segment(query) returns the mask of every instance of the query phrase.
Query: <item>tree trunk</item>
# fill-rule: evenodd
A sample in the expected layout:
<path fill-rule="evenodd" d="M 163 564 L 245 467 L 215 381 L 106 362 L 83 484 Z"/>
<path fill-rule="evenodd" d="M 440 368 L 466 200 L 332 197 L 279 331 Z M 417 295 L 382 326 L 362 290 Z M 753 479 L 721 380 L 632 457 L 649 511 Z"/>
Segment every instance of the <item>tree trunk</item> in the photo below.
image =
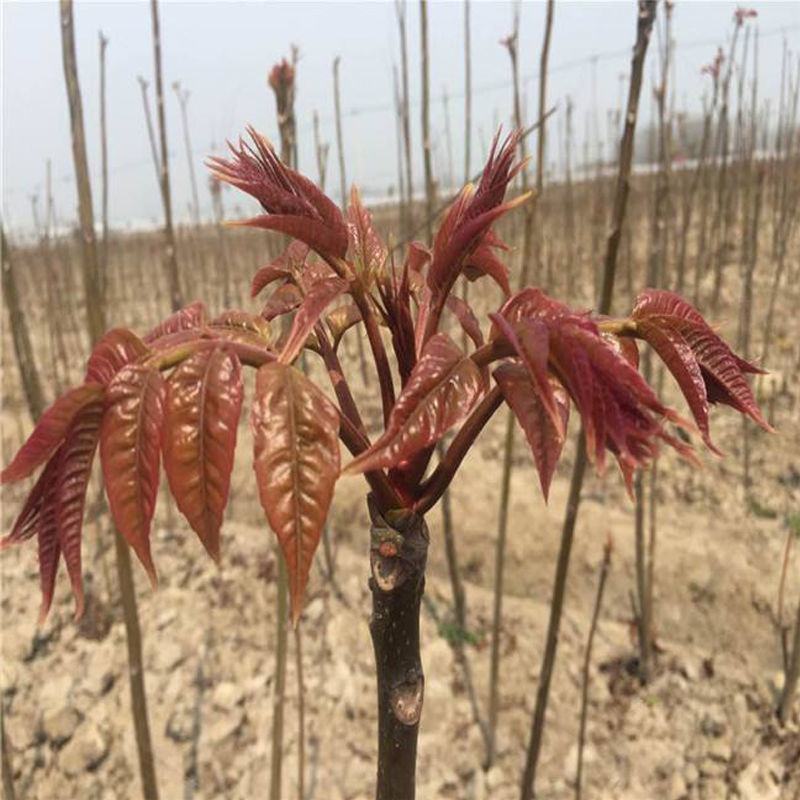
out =
<path fill-rule="evenodd" d="M 386 521 L 370 498 L 369 507 L 371 520 L 370 585 L 373 603 L 370 631 L 375 652 L 378 694 L 378 758 L 376 800 L 414 800 L 417 741 L 424 694 L 424 678 L 420 655 L 419 617 L 424 584 L 429 535 L 423 517 L 408 513 L 391 524 Z"/>
<path fill-rule="evenodd" d="M 9 320 L 15 353 L 25 397 L 32 420 L 38 420 L 45 408 L 45 402 L 28 328 L 27 318 L 24 313 L 4 231 L 0 229 L 0 252 L 2 256 L 2 291 L 9 315 Z"/>

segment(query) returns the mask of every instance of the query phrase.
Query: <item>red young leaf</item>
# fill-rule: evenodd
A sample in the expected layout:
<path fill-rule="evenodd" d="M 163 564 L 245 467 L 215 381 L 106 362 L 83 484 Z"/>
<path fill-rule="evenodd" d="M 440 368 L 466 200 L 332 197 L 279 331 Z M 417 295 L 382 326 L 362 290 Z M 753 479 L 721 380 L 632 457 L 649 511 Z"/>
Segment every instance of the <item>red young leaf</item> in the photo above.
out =
<path fill-rule="evenodd" d="M 267 214 L 237 224 L 247 225 L 280 231 L 305 243 L 322 255 L 345 258 L 348 244 L 347 228 L 341 213 L 335 204 L 308 179 L 281 163 L 270 142 L 250 127 L 251 143 L 239 142 L 239 148 L 230 145 L 233 160 L 214 157 L 207 160 L 214 176 L 250 194 L 260 202 Z"/>
<path fill-rule="evenodd" d="M 370 282 L 371 278 L 383 264 L 387 255 L 387 248 L 374 228 L 372 216 L 363 205 L 357 187 L 353 186 L 351 190 L 350 201 L 347 214 L 347 224 L 350 246 L 350 256 L 357 266 L 359 274 L 364 276 L 366 283 Z"/>
<path fill-rule="evenodd" d="M 509 276 L 507 268 L 493 252 L 491 247 L 483 241 L 465 261 L 463 272 L 469 281 L 473 281 L 485 275 L 490 277 L 499 285 L 505 296 L 510 295 L 511 291 L 509 281 Z"/>
<path fill-rule="evenodd" d="M 251 415 L 251 424 L 254 440 L 254 464 L 262 507 L 282 549 L 288 569 L 293 621 L 299 618 L 312 561 L 328 511 L 339 470 L 339 417 L 337 409 L 312 382 L 294 368 L 276 362 L 260 368 L 257 374 L 256 395 Z"/>
<path fill-rule="evenodd" d="M 100 453 L 106 490 L 113 519 L 120 532 L 136 553 L 154 585 L 157 580 L 150 552 L 150 528 L 155 506 L 158 487 L 161 434 L 164 414 L 164 383 L 158 370 L 140 365 L 129 365 L 121 370 L 108 387 L 107 406 L 101 429 Z"/>
<path fill-rule="evenodd" d="M 448 211 L 435 237 L 432 263 L 428 272 L 427 284 L 435 294 L 445 293 L 455 281 L 465 261 L 481 243 L 493 223 L 506 212 L 528 200 L 529 194 L 522 195 L 507 203 L 503 203 L 506 187 L 523 165 L 515 162 L 515 155 L 521 131 L 517 131 L 506 138 L 498 152 L 499 137 L 495 139 L 477 191 L 471 186 L 465 187 Z"/>
<path fill-rule="evenodd" d="M 569 399 L 563 388 L 559 386 L 553 387 L 553 395 L 559 415 L 559 425 L 555 428 L 552 419 L 543 404 L 540 392 L 531 379 L 529 372 L 522 365 L 507 362 L 498 367 L 493 373 L 506 401 L 513 411 L 526 436 L 538 471 L 543 495 L 547 502 L 551 479 L 561 453 L 565 439 L 564 433 L 569 418 Z"/>
<path fill-rule="evenodd" d="M 480 327 L 480 323 L 469 305 L 462 299 L 452 294 L 447 297 L 446 306 L 457 318 L 464 331 L 473 342 L 477 348 L 481 347 L 484 343 L 483 335 Z"/>
<path fill-rule="evenodd" d="M 122 328 L 116 328 L 110 330 L 97 342 L 87 363 L 85 382 L 96 382 L 107 385 L 118 371 L 124 366 L 140 359 L 149 353 L 148 346 L 130 330 Z"/>
<path fill-rule="evenodd" d="M 4 550 L 13 545 L 27 540 L 37 533 L 42 517 L 43 509 L 48 492 L 55 483 L 58 474 L 60 449 L 50 459 L 29 493 L 24 504 L 9 533 L 0 540 L 0 551 Z"/>
<path fill-rule="evenodd" d="M 639 350 L 635 339 L 625 336 L 619 336 L 610 333 L 602 332 L 601 334 L 606 343 L 626 359 L 634 368 L 638 369 L 639 365 Z"/>
<path fill-rule="evenodd" d="M 208 347 L 198 351 L 176 368 L 167 382 L 164 418 L 163 453 L 164 467 L 171 491 L 180 509 L 212 558 L 218 562 L 220 557 L 219 534 L 228 498 L 238 425 L 243 397 L 243 388 L 240 365 L 236 356 L 218 347 Z"/>
<path fill-rule="evenodd" d="M 205 305 L 200 301 L 196 301 L 175 312 L 150 331 L 144 338 L 144 343 L 150 343 L 164 336 L 178 332 L 202 327 L 205 323 L 207 315 Z"/>
<path fill-rule="evenodd" d="M 76 418 L 59 452 L 59 470 L 55 484 L 54 505 L 59 547 L 64 557 L 76 603 L 75 619 L 81 618 L 84 608 L 84 600 L 81 563 L 81 551 L 83 520 L 86 493 L 99 437 L 104 408 L 103 402 L 98 401 L 83 409 Z"/>
<path fill-rule="evenodd" d="M 82 409 L 103 397 L 103 387 L 97 383 L 87 383 L 68 391 L 59 398 L 42 414 L 33 431 L 17 453 L 11 463 L 0 474 L 0 483 L 14 482 L 27 477 L 49 458 L 64 439 L 73 420 Z"/>
<path fill-rule="evenodd" d="M 392 467 L 412 457 L 441 438 L 448 430 L 466 417 L 485 388 L 483 376 L 473 360 L 465 356 L 453 341 L 444 333 L 439 333 L 429 339 L 392 411 L 384 433 L 374 444 L 346 467 L 345 472 L 352 473 L 363 472 Z"/>
<path fill-rule="evenodd" d="M 343 292 L 348 289 L 348 282 L 342 278 L 332 277 L 323 280 L 313 285 L 304 298 L 293 320 L 292 326 L 279 357 L 280 361 L 285 364 L 290 364 L 296 358 L 326 307 Z"/>
<path fill-rule="evenodd" d="M 208 327 L 215 337 L 253 345 L 262 348 L 270 346 L 273 338 L 269 323 L 261 317 L 242 310 L 231 310 L 223 313 L 210 322 Z"/>
<path fill-rule="evenodd" d="M 727 344 L 705 321 L 698 311 L 678 295 L 667 291 L 649 289 L 639 295 L 631 317 L 636 322 L 637 333 L 657 349 L 655 341 L 651 342 L 649 337 L 657 339 L 658 333 L 668 329 L 681 337 L 690 350 L 699 367 L 705 387 L 707 401 L 729 405 L 750 418 L 767 431 L 773 430 L 762 415 L 751 389 L 744 376 L 745 372 L 761 372 L 758 368 L 736 355 Z M 702 415 L 698 418 L 696 412 L 702 405 L 694 382 L 683 381 L 675 374 L 685 395 L 700 427 L 703 431 Z M 685 357 L 680 362 L 673 358 L 671 362 L 677 366 L 686 362 Z M 708 438 L 706 421 L 705 438 Z"/>
<path fill-rule="evenodd" d="M 255 298 L 265 287 L 276 280 L 289 278 L 304 265 L 310 249 L 305 243 L 294 239 L 280 256 L 258 270 L 253 278 L 251 285 L 251 297 Z"/>
<path fill-rule="evenodd" d="M 652 320 L 644 319 L 637 322 L 637 330 L 641 335 L 653 348 L 675 378 L 688 404 L 706 445 L 716 453 L 720 452 L 711 441 L 709 427 L 709 408 L 703 375 L 690 347 L 679 333 L 668 326 L 661 326 Z"/>
<path fill-rule="evenodd" d="M 563 418 L 557 403 L 548 371 L 549 345 L 549 333 L 547 325 L 540 319 L 522 319 L 514 329 L 500 314 L 489 314 L 492 321 L 500 330 L 519 356 L 530 377 L 538 395 L 538 401 L 550 418 L 552 428 L 559 432 L 560 438 L 564 438 Z"/>
<path fill-rule="evenodd" d="M 272 294 L 262 310 L 261 315 L 264 320 L 269 321 L 292 311 L 299 307 L 303 300 L 303 295 L 301 291 L 295 284 L 289 283 L 285 283 L 278 287 Z"/>
<path fill-rule="evenodd" d="M 547 326 L 549 333 L 549 366 L 572 397 L 583 419 L 587 443 L 587 451 L 599 470 L 603 470 L 606 447 L 616 456 L 625 474 L 629 476 L 633 468 L 642 465 L 654 457 L 659 440 L 671 445 L 683 456 L 689 457 L 691 450 L 665 433 L 662 426 L 662 419 L 667 419 L 685 427 L 686 423 L 675 412 L 663 405 L 619 347 L 608 342 L 600 333 L 595 323 L 586 315 L 573 312 L 565 305 L 546 296 L 539 289 L 525 289 L 508 300 L 499 313 L 508 321 L 520 325 L 523 320 L 537 320 Z M 495 333 L 499 332 L 495 321 Z"/>
<path fill-rule="evenodd" d="M 39 625 L 43 624 L 51 608 L 61 551 L 56 516 L 55 481 L 51 481 L 45 488 L 40 515 L 36 528 L 40 583 L 40 587 L 42 596 L 39 615 Z"/>
<path fill-rule="evenodd" d="M 359 308 L 351 301 L 338 307 L 327 313 L 325 318 L 328 327 L 333 337 L 333 347 L 334 351 L 337 349 L 343 335 L 354 325 L 361 321 L 362 317 Z"/>

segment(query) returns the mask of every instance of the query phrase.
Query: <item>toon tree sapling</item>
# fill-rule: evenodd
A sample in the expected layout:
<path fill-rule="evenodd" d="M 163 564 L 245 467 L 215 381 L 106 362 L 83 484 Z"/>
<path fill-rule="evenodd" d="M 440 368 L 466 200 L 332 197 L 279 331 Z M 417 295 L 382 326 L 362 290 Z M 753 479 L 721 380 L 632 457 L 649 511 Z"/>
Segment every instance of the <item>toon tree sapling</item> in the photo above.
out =
<path fill-rule="evenodd" d="M 417 736 L 425 689 L 419 646 L 419 614 L 429 538 L 424 515 L 437 503 L 484 426 L 505 402 L 511 407 L 528 441 L 545 496 L 564 443 L 571 405 L 581 414 L 588 456 L 602 472 L 608 451 L 615 457 L 629 490 L 634 470 L 650 462 L 662 444 L 693 460 L 695 451 L 670 428 L 697 430 L 710 448 L 709 403 L 726 403 L 767 429 L 744 375 L 758 369 L 736 356 L 688 303 L 668 291 L 644 291 L 629 318 L 611 319 L 575 311 L 533 287 L 510 293 L 508 273 L 499 256 L 506 247 L 491 227 L 506 212 L 529 201 L 527 194 L 506 202 L 506 187 L 521 168 L 515 157 L 520 132 L 495 140 L 477 187 L 467 185 L 444 215 L 431 248 L 412 242 L 400 264 L 394 261 L 354 188 L 346 216 L 310 181 L 281 162 L 267 139 L 250 129 L 249 139 L 231 147 L 231 158 L 210 158 L 212 174 L 257 198 L 265 213 L 239 224 L 277 231 L 293 239 L 282 255 L 256 272 L 251 294 L 270 293 L 260 315 L 233 309 L 211 317 L 200 301 L 178 311 L 141 339 L 126 328 L 109 330 L 90 355 L 84 383 L 63 395 L 50 407 L 2 475 L 3 484 L 41 472 L 2 547 L 38 537 L 43 618 L 50 607 L 59 559 L 63 555 L 80 615 L 82 610 L 81 529 L 86 489 L 97 444 L 114 522 L 156 584 L 149 538 L 162 462 L 176 503 L 214 561 L 220 558 L 220 530 L 229 490 L 238 423 L 243 403 L 242 367 L 258 370 L 250 412 L 257 493 L 282 551 L 288 573 L 292 622 L 300 620 L 306 582 L 338 479 L 345 474 L 363 474 L 369 486 L 371 623 L 379 692 L 378 799 L 413 799 Z M 380 434 L 371 438 L 337 353 L 342 336 L 357 324 L 365 329 L 379 385 L 383 413 Z M 650 344 L 676 378 L 694 417 L 694 425 L 663 404 L 637 370 L 639 338 Z M 506 298 L 484 325 L 453 289 L 460 275 L 495 280 Z M 305 349 L 320 356 L 333 394 L 292 365 Z M 467 354 L 442 329 L 450 317 L 465 329 L 472 346 Z M 436 444 L 452 428 L 458 429 L 436 468 L 429 466 Z M 340 468 L 340 439 L 354 459 Z M 292 314 L 291 326 L 272 326 L 273 319 Z"/>

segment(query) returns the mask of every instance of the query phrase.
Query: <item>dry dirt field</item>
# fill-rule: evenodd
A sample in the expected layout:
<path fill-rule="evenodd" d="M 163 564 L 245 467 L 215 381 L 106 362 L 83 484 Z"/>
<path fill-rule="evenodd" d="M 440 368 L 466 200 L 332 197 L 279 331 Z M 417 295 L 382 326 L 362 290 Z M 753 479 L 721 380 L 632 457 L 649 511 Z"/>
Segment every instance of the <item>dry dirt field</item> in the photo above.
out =
<path fill-rule="evenodd" d="M 727 409 L 715 409 L 711 431 L 727 458 L 721 462 L 704 453 L 704 469 L 695 470 L 668 454 L 660 464 L 655 623 L 659 648 L 657 675 L 645 689 L 633 677 L 635 646 L 630 599 L 634 586 L 633 508 L 614 469 L 585 484 L 539 779 L 541 800 L 573 797 L 582 662 L 604 541 L 614 538 L 613 559 L 592 660 L 584 797 L 588 800 L 795 800 L 800 797 L 800 710 L 782 730 L 773 719 L 782 676 L 775 601 L 787 530 L 800 536 L 800 412 L 797 378 L 795 288 L 782 298 L 773 351 L 778 375 L 761 387 L 777 436 L 753 431 L 753 498 L 746 503 L 742 489 L 741 420 Z M 151 722 L 162 799 L 245 800 L 267 796 L 272 712 L 275 548 L 255 495 L 247 427 L 242 423 L 221 568 L 215 568 L 182 518 L 161 499 L 152 539 L 161 586 L 155 593 L 136 566 Z M 116 608 L 109 519 L 90 515 L 83 544 L 91 601 L 85 620 L 75 625 L 66 580 L 59 581 L 54 609 L 41 632 L 34 627 L 39 602 L 35 547 L 27 546 L 2 554 L 2 701 L 19 797 L 28 800 L 136 800 L 141 797 L 129 706 L 124 628 Z M 464 689 L 462 675 L 440 624 L 450 615 L 450 593 L 437 509 L 429 517 L 432 541 L 423 628 L 426 693 L 419 749 L 418 796 L 423 800 L 516 799 L 534 699 L 574 444 L 569 442 L 546 506 L 527 453 L 518 445 L 512 492 L 504 614 L 498 762 L 488 773 L 481 770 L 482 744 Z M 305 701 L 307 800 L 366 800 L 372 796 L 376 717 L 367 582 L 368 526 L 360 478 L 344 478 L 338 484 L 329 532 L 335 559 L 334 582 L 326 578 L 320 551 L 301 625 Z M 487 696 L 494 545 L 504 419 L 498 415 L 465 463 L 452 494 L 460 561 L 466 581 L 469 626 L 475 641 L 467 649 L 482 707 Z M 3 458 L 6 462 L 28 426 L 6 329 L 4 363 Z M 296 661 L 289 651 L 283 797 L 296 798 L 297 720 Z M 800 553 L 790 563 L 786 607 L 792 613 L 800 599 Z M 720 317 L 727 336 L 735 333 L 736 300 L 733 282 Z M 5 490 L 2 523 L 9 525 L 25 487 Z M 154 320 L 146 303 L 123 313 L 140 331 Z M 767 291 L 768 260 L 757 284 L 757 307 Z M 373 393 L 358 387 L 368 415 L 376 410 Z M 664 392 L 679 405 L 668 378 Z M 245 253 L 248 272 L 259 263 Z M 81 370 L 76 342 L 74 376 Z"/>

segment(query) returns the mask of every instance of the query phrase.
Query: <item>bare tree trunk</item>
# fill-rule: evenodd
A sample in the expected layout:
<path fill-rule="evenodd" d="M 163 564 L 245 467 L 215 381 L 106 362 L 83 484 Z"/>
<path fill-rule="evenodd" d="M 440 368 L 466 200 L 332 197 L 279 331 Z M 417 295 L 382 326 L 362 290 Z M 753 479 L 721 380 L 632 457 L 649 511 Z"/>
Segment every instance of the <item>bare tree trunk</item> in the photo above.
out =
<path fill-rule="evenodd" d="M 587 640 L 582 672 L 581 706 L 578 741 L 578 754 L 575 784 L 575 800 L 580 800 L 582 795 L 583 759 L 585 740 L 591 660 L 594 639 L 601 609 L 606 581 L 610 567 L 612 544 L 610 536 L 604 547 L 596 597 Z"/>
<path fill-rule="evenodd" d="M 432 228 L 434 218 L 435 200 L 435 190 L 431 158 L 430 121 L 429 80 L 429 58 L 427 0 L 420 0 L 420 30 L 422 98 L 421 111 L 421 126 L 426 199 L 427 238 L 430 243 L 433 239 Z"/>
<path fill-rule="evenodd" d="M 105 300 L 107 294 L 108 278 L 108 165 L 106 99 L 106 51 L 109 40 L 100 30 L 99 35 L 100 85 L 100 125 L 101 147 L 101 203 L 102 225 L 102 244 L 99 274 L 100 286 L 99 290 L 101 297 Z"/>
<path fill-rule="evenodd" d="M 195 167 L 193 158 L 190 134 L 190 129 L 188 121 L 188 103 L 190 96 L 189 90 L 182 90 L 180 83 L 177 81 L 172 84 L 180 106 L 185 148 L 191 184 L 193 203 L 193 219 L 195 226 L 200 226 L 200 218 L 199 199 Z"/>
<path fill-rule="evenodd" d="M 73 156 L 76 173 L 82 240 L 82 270 L 85 295 L 88 332 L 92 342 L 97 341 L 106 330 L 104 306 L 99 294 L 96 244 L 94 229 L 91 190 L 86 152 L 82 107 L 76 60 L 72 0 L 60 0 L 63 64 L 70 112 Z M 117 530 L 115 538 L 119 585 L 126 631 L 132 711 L 136 736 L 143 794 L 146 800 L 158 800 L 152 745 L 148 722 L 140 628 L 129 548 Z"/>
<path fill-rule="evenodd" d="M 424 696 L 424 677 L 420 655 L 419 618 L 421 600 L 424 590 L 427 553 L 429 539 L 427 527 L 421 517 L 414 515 L 390 525 L 370 502 L 370 513 L 372 525 L 370 559 L 371 574 L 369 582 L 373 603 L 370 630 L 375 654 L 378 689 L 378 756 L 376 800 L 414 800 L 417 740 Z M 381 555 L 388 536 L 397 552 L 395 557 Z"/>
<path fill-rule="evenodd" d="M 169 157 L 167 140 L 162 71 L 158 0 L 151 0 L 151 10 L 153 37 L 157 116 L 158 120 L 160 155 L 160 182 L 165 221 L 164 230 L 166 242 L 164 260 L 170 295 L 171 306 L 173 311 L 180 309 L 183 303 L 180 285 L 176 243 L 173 224 L 169 169 Z"/>
<path fill-rule="evenodd" d="M 339 75 L 340 57 L 338 56 L 334 59 L 333 66 L 334 92 L 335 118 L 338 162 L 339 166 L 340 196 L 340 205 L 344 211 L 347 207 L 347 184 L 345 168 L 345 160 L 341 119 L 340 90 Z"/>
<path fill-rule="evenodd" d="M 465 103 L 464 174 L 464 182 L 468 184 L 471 174 L 471 152 L 472 130 L 472 78 L 471 55 L 470 8 L 470 0 L 464 0 L 464 42 L 465 64 Z"/>
<path fill-rule="evenodd" d="M 406 7 L 405 0 L 395 0 L 400 38 L 402 90 L 402 123 L 405 158 L 406 217 L 409 230 L 404 231 L 404 237 L 410 237 L 414 224 L 413 201 L 412 152 L 410 114 L 409 74 L 406 21 Z"/>
<path fill-rule="evenodd" d="M 302 635 L 299 627 L 294 627 L 296 665 L 298 716 L 298 775 L 297 800 L 305 800 L 305 692 L 303 672 L 302 645 Z"/>
<path fill-rule="evenodd" d="M 790 659 L 785 675 L 784 686 L 778 711 L 778 716 L 782 723 L 786 723 L 790 717 L 791 709 L 800 676 L 800 601 L 798 607 Z"/>
<path fill-rule="evenodd" d="M 329 144 L 321 142 L 319 127 L 319 116 L 315 109 L 313 115 L 313 123 L 315 151 L 318 173 L 318 185 L 323 192 L 325 187 L 329 148 Z"/>
<path fill-rule="evenodd" d="M 521 789 L 521 800 L 532 800 L 541 745 L 550 686 L 557 649 L 560 624 L 565 594 L 569 563 L 580 501 L 581 490 L 587 464 L 585 434 L 580 431 L 557 563 L 545 646 L 524 772 Z M 597 313 L 606 314 L 611 312 L 618 252 L 626 213 L 637 116 L 647 48 L 656 12 L 656 0 L 640 0 L 637 4 L 637 34 L 632 58 L 631 73 L 624 127 L 620 148 L 619 164 L 611 223 L 604 262 L 603 280 Z"/>
<path fill-rule="evenodd" d="M 20 295 L 4 229 L 0 229 L 2 257 L 2 287 L 4 300 L 8 311 L 14 349 L 23 389 L 31 418 L 34 422 L 40 417 L 45 408 L 45 401 L 31 343 L 26 316 L 22 308 Z"/>
<path fill-rule="evenodd" d="M 273 695 L 273 712 L 271 742 L 270 800 L 282 800 L 282 790 L 283 726 L 285 698 L 286 662 L 288 643 L 288 577 L 283 554 L 276 549 L 276 558 L 278 566 L 278 579 L 276 583 L 277 599 L 277 625 L 276 664 Z"/>

